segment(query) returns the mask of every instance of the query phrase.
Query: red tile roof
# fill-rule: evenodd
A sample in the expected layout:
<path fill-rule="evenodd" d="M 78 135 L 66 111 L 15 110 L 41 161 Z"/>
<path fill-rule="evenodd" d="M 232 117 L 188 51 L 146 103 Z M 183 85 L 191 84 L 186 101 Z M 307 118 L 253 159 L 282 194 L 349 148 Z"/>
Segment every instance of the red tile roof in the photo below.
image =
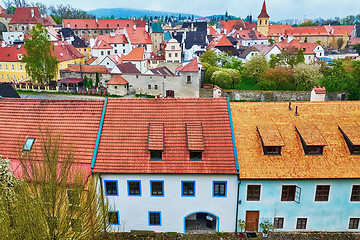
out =
<path fill-rule="evenodd" d="M 248 22 L 244 22 L 241 20 L 230 20 L 226 21 L 224 20 L 219 23 L 221 23 L 221 27 L 222 29 L 226 29 L 227 33 L 229 33 L 234 29 L 238 30 L 241 29 L 256 29 L 256 23 L 252 22 L 253 23 Z"/>
<path fill-rule="evenodd" d="M 291 30 L 294 28 L 290 25 L 282 25 L 274 24 L 270 24 L 269 26 L 269 30 L 268 32 L 269 36 L 285 36 L 287 30 Z"/>
<path fill-rule="evenodd" d="M 177 68 L 176 70 L 182 72 L 197 72 L 199 71 L 198 67 L 198 63 L 197 58 L 194 58 L 193 60 L 185 65 L 183 65 Z"/>
<path fill-rule="evenodd" d="M 352 38 L 348 44 L 351 45 L 360 44 L 360 38 Z"/>
<path fill-rule="evenodd" d="M 320 44 L 316 43 L 311 43 L 299 42 L 295 40 L 293 40 L 289 43 L 288 43 L 285 41 L 280 42 L 275 44 L 277 46 L 282 50 L 286 48 L 293 47 L 296 49 L 302 49 L 304 50 L 304 54 L 315 54 L 314 49 Z"/>
<path fill-rule="evenodd" d="M 213 26 L 207 26 L 208 31 L 208 35 L 214 36 L 215 37 L 219 35 L 219 33 L 215 30 Z"/>
<path fill-rule="evenodd" d="M 20 61 L 18 55 L 21 54 L 22 56 L 25 55 L 26 51 L 23 47 L 23 44 L 19 49 L 16 45 L 16 47 L 1 47 L 0 50 L 0 62 L 18 62 Z"/>
<path fill-rule="evenodd" d="M 235 39 L 240 40 L 268 40 L 267 36 L 266 36 L 262 34 L 256 30 L 238 30 L 232 35 Z"/>
<path fill-rule="evenodd" d="M 7 14 L 7 12 L 0 4 L 0 14 Z"/>
<path fill-rule="evenodd" d="M 56 45 L 54 46 L 54 50 L 52 54 L 55 55 L 55 56 L 59 62 L 67 61 L 69 60 L 81 58 L 85 57 L 72 45 L 68 44 L 62 44 L 60 45 Z"/>
<path fill-rule="evenodd" d="M 13 16 L 10 21 L 9 24 L 14 24 L 23 23 L 32 24 L 41 23 L 45 26 L 51 26 L 56 25 L 56 24 L 51 17 L 48 17 L 42 18 L 39 10 L 38 7 L 17 7 L 15 11 Z M 33 10 L 33 18 L 31 13 Z"/>
<path fill-rule="evenodd" d="M 163 151 L 164 149 L 164 124 L 162 123 L 150 123 L 148 129 L 148 150 L 158 150 Z"/>
<path fill-rule="evenodd" d="M 102 73 L 108 73 L 108 69 L 104 66 L 88 65 L 81 65 L 69 64 L 67 68 L 59 71 L 70 72 L 80 72 L 80 70 L 84 73 L 97 73 L 95 72 Z"/>
<path fill-rule="evenodd" d="M 114 48 L 107 43 L 108 42 L 102 41 L 98 41 L 93 48 L 94 49 L 111 49 Z"/>
<path fill-rule="evenodd" d="M 227 102 L 226 98 L 206 99 L 162 99 L 108 99 L 102 134 L 95 165 L 94 172 L 113 173 L 148 173 L 207 174 L 236 174 L 236 170 L 228 112 Z M 196 161 L 190 162 L 187 145 L 186 124 L 202 124 L 203 129 L 204 149 L 202 156 L 202 161 Z M 149 124 L 164 124 L 164 149 L 162 155 L 162 161 L 150 161 L 150 154 L 148 147 Z"/>
<path fill-rule="evenodd" d="M 326 90 L 324 86 L 322 87 L 318 86 L 320 87 L 314 86 L 313 88 L 316 94 L 326 94 Z"/>
<path fill-rule="evenodd" d="M 96 61 L 97 57 L 93 57 L 91 58 L 84 63 L 88 65 L 89 65 L 95 61 Z"/>
<path fill-rule="evenodd" d="M 126 29 L 129 37 L 130 42 L 134 45 L 135 44 L 152 44 L 152 41 L 148 32 L 146 32 L 144 27 L 140 28 L 136 28 L 136 30 L 129 28 Z"/>
<path fill-rule="evenodd" d="M 334 26 L 326 25 L 328 26 L 324 26 L 327 30 L 329 34 L 329 35 L 338 36 L 344 36 L 342 35 L 347 34 L 347 36 L 351 36 L 352 32 L 355 31 L 355 25 L 332 25 Z"/>
<path fill-rule="evenodd" d="M 138 27 L 145 27 L 146 23 L 146 21 L 145 20 L 121 19 L 63 19 L 63 27 L 67 28 L 76 29 L 108 29 L 127 28 L 131 28 L 135 25 Z"/>
<path fill-rule="evenodd" d="M 123 61 L 142 61 L 146 58 L 144 58 L 145 48 L 143 47 L 139 48 L 135 48 L 127 55 L 123 58 Z"/>
<path fill-rule="evenodd" d="M 119 44 L 128 43 L 128 42 L 125 35 L 123 34 L 116 34 L 115 36 L 107 35 L 99 35 L 96 40 L 97 41 L 104 41 L 109 44 Z"/>
<path fill-rule="evenodd" d="M 107 85 L 125 85 L 129 83 L 121 76 L 119 75 L 113 78 L 108 82 L 107 81 Z"/>
<path fill-rule="evenodd" d="M 266 5 L 265 0 L 264 0 L 261 12 L 258 17 L 259 18 L 269 18 L 269 14 L 268 16 L 266 9 Z"/>
<path fill-rule="evenodd" d="M 186 124 L 186 128 L 187 142 L 188 150 L 193 151 L 204 151 L 204 142 L 202 124 L 200 123 L 192 123 L 194 124 L 188 123 L 190 124 Z"/>
<path fill-rule="evenodd" d="M 0 98 L 0 151 L 3 157 L 13 160 L 18 158 L 19 150 L 23 148 L 27 138 L 35 138 L 31 152 L 40 155 L 42 142 L 40 129 L 45 132 L 49 129 L 52 134 L 61 134 L 63 148 L 66 149 L 72 148 L 75 162 L 83 164 L 91 164 L 102 111 L 104 103 L 103 101 L 60 100 L 20 99 Z"/>
<path fill-rule="evenodd" d="M 293 27 L 292 29 L 288 29 L 286 30 L 286 34 L 289 36 L 325 36 L 330 35 L 325 27 L 326 26 L 309 26 L 307 27 Z"/>

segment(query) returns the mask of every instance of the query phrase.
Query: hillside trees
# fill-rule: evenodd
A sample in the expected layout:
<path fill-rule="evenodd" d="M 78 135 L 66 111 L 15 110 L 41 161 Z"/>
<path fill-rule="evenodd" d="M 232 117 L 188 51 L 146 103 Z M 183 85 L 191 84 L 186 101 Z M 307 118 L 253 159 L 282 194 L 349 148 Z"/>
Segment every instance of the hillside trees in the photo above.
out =
<path fill-rule="evenodd" d="M 320 81 L 320 80 L 323 76 L 321 73 L 319 65 L 307 65 L 303 63 L 299 64 L 294 67 L 294 78 L 297 88 L 297 90 L 309 90 L 314 86 L 315 86 L 319 85 Z"/>

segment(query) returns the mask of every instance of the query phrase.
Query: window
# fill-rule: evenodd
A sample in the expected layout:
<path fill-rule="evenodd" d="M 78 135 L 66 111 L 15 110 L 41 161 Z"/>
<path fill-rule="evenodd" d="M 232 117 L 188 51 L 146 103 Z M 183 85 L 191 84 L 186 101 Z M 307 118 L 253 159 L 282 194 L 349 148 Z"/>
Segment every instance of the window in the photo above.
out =
<path fill-rule="evenodd" d="M 247 188 L 247 201 L 260 201 L 260 197 L 261 185 L 248 185 Z"/>
<path fill-rule="evenodd" d="M 175 57 L 178 57 L 178 53 L 175 53 Z"/>
<path fill-rule="evenodd" d="M 306 229 L 307 219 L 308 218 L 297 218 L 297 222 L 296 229 Z"/>
<path fill-rule="evenodd" d="M 191 83 L 191 76 L 187 76 L 187 83 Z"/>
<path fill-rule="evenodd" d="M 79 206 L 80 204 L 80 190 L 72 189 L 67 189 L 67 196 L 68 204 L 71 206 Z"/>
<path fill-rule="evenodd" d="M 295 185 L 284 185 L 283 184 L 282 189 L 281 201 L 295 201 L 295 197 L 296 187 Z"/>
<path fill-rule="evenodd" d="M 195 181 L 183 181 L 181 182 L 182 186 L 182 192 L 181 196 L 184 197 L 195 197 Z"/>
<path fill-rule="evenodd" d="M 285 218 L 276 218 L 278 217 L 274 218 L 274 223 L 273 228 L 276 229 L 283 229 L 284 219 Z"/>
<path fill-rule="evenodd" d="M 202 152 L 200 151 L 189 151 L 190 157 L 190 161 L 202 161 Z"/>
<path fill-rule="evenodd" d="M 321 155 L 323 151 L 323 147 L 321 146 L 307 146 L 305 149 L 305 153 L 308 155 Z"/>
<path fill-rule="evenodd" d="M 271 147 L 264 147 L 264 154 L 267 155 L 281 155 L 281 147 L 277 146 L 273 146 Z"/>
<path fill-rule="evenodd" d="M 175 50 L 175 46 L 171 46 L 171 50 Z"/>
<path fill-rule="evenodd" d="M 349 229 L 358 229 L 359 227 L 359 222 L 360 218 L 350 218 L 349 223 Z"/>
<path fill-rule="evenodd" d="M 12 70 L 16 69 L 15 68 L 14 64 L 12 64 Z"/>
<path fill-rule="evenodd" d="M 150 212 L 149 210 L 149 226 L 161 226 L 161 213 L 160 211 L 154 212 Z"/>
<path fill-rule="evenodd" d="M 316 201 L 328 201 L 330 186 L 331 185 L 317 185 L 316 190 L 315 202 Z"/>
<path fill-rule="evenodd" d="M 36 138 L 27 138 L 25 144 L 23 148 L 24 151 L 30 151 L 34 143 L 35 139 Z"/>
<path fill-rule="evenodd" d="M 117 89 L 117 86 L 114 86 L 114 89 Z"/>
<path fill-rule="evenodd" d="M 213 197 L 226 197 L 226 188 L 227 182 L 225 181 L 214 181 L 213 184 Z"/>
<path fill-rule="evenodd" d="M 109 221 L 108 223 L 112 225 L 120 225 L 119 218 L 119 212 L 117 211 L 109 211 L 108 213 Z"/>
<path fill-rule="evenodd" d="M 123 53 L 125 54 L 125 49 L 123 49 Z"/>
<path fill-rule="evenodd" d="M 141 196 L 141 181 L 139 180 L 129 180 L 127 181 L 128 183 L 128 195 L 131 196 Z"/>
<path fill-rule="evenodd" d="M 150 181 L 151 189 L 151 196 L 160 197 L 164 197 L 164 189 L 163 184 L 164 186 L 164 181 Z"/>
<path fill-rule="evenodd" d="M 24 69 L 23 68 L 21 64 L 20 65 L 20 70 Z"/>
<path fill-rule="evenodd" d="M 148 85 L 148 89 L 151 89 L 151 85 Z"/>
<path fill-rule="evenodd" d="M 107 51 L 107 54 L 110 55 L 110 51 Z"/>
<path fill-rule="evenodd" d="M 158 88 L 158 86 L 156 85 L 154 85 L 154 89 L 157 90 Z"/>
<path fill-rule="evenodd" d="M 169 52 L 168 57 L 171 58 L 172 54 L 170 53 Z"/>
<path fill-rule="evenodd" d="M 338 127 L 341 132 L 343 135 L 350 152 L 353 155 L 359 155 L 360 153 L 360 145 L 353 144 L 358 142 L 356 139 L 356 135 L 360 130 L 360 129 L 359 125 L 342 125 Z"/>
<path fill-rule="evenodd" d="M 104 55 L 104 51 L 101 51 L 101 55 Z"/>
<path fill-rule="evenodd" d="M 350 201 L 360 201 L 360 185 L 353 185 L 352 190 L 351 197 Z"/>
<path fill-rule="evenodd" d="M 150 161 L 162 161 L 162 151 L 158 150 L 151 150 L 150 153 Z"/>
<path fill-rule="evenodd" d="M 114 53 L 117 54 L 117 50 L 115 48 Z"/>
<path fill-rule="evenodd" d="M 105 185 L 105 195 L 108 196 L 118 196 L 118 187 L 117 185 L 118 181 L 116 180 L 106 180 L 104 181 Z"/>

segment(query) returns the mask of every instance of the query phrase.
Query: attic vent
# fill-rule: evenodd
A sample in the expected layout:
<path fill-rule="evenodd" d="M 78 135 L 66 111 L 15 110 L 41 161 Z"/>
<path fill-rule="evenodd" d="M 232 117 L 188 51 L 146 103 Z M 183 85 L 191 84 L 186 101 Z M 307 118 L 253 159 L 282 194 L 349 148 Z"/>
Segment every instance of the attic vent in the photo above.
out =
<path fill-rule="evenodd" d="M 88 24 L 86 24 L 86 27 L 88 27 Z"/>
<path fill-rule="evenodd" d="M 203 128 L 201 123 L 194 123 L 190 124 L 186 124 L 187 145 L 188 147 L 191 162 L 192 161 L 201 161 L 202 159 L 202 153 L 204 149 Z"/>
<path fill-rule="evenodd" d="M 327 145 L 327 143 L 316 126 L 314 125 L 306 125 L 302 126 L 296 126 L 295 129 L 296 131 L 299 135 L 304 151 L 306 155 L 322 155 L 323 153 L 323 147 Z"/>

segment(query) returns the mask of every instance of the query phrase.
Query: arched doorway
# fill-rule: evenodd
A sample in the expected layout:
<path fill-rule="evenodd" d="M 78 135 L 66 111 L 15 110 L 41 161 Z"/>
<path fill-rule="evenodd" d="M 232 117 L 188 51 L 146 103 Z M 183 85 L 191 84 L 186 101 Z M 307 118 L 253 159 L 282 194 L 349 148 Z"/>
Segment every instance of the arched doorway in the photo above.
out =
<path fill-rule="evenodd" d="M 194 212 L 189 214 L 184 217 L 184 232 L 187 233 L 205 233 L 218 232 L 219 230 L 219 218 L 215 214 L 207 212 Z"/>

